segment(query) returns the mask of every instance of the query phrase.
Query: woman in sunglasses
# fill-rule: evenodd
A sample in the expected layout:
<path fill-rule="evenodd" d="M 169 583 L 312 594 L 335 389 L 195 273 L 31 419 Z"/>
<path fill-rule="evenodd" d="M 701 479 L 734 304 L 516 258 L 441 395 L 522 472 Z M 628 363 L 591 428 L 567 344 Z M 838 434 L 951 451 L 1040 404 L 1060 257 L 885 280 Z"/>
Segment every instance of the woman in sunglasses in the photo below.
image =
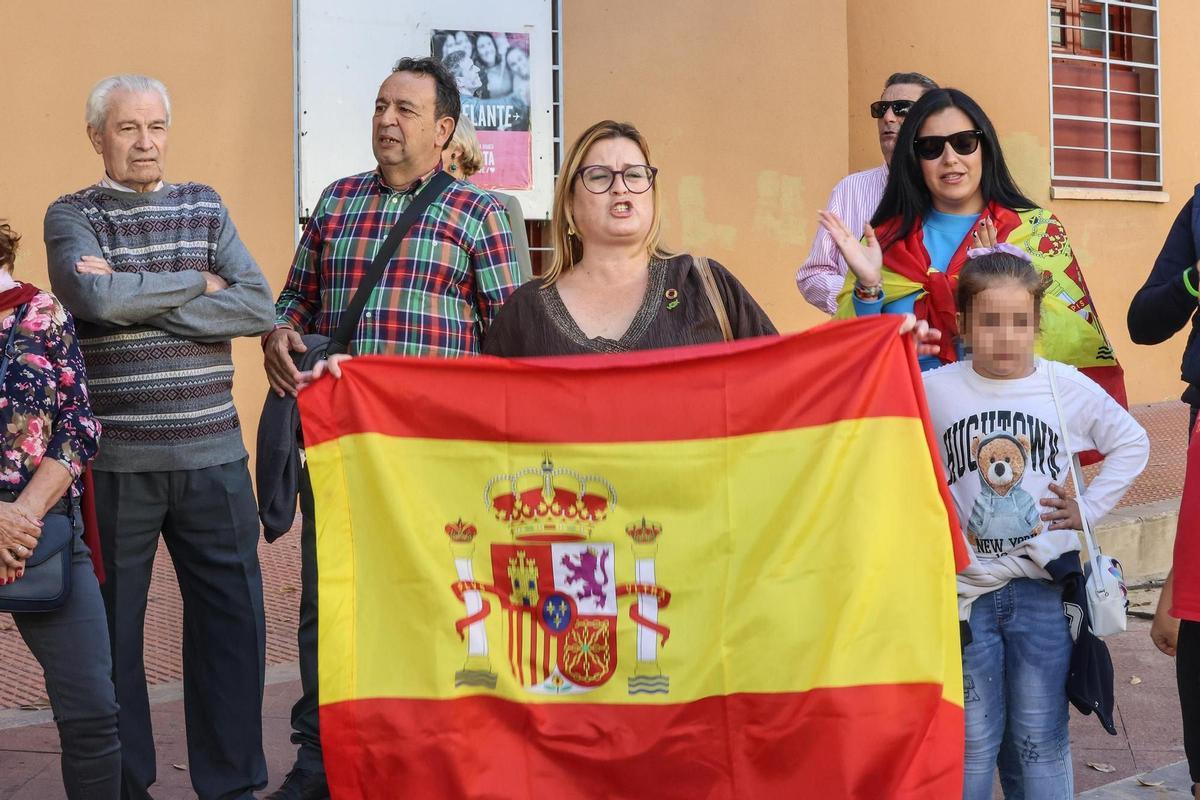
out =
<path fill-rule="evenodd" d="M 736 278 L 715 261 L 672 253 L 661 243 L 661 196 L 646 140 L 632 124 L 604 120 L 586 130 L 568 152 L 556 190 L 552 214 L 553 260 L 540 279 L 522 285 L 506 302 L 485 337 L 484 353 L 502 356 L 534 356 L 591 353 L 613 353 L 728 340 L 777 333 L 770 319 Z"/>
<path fill-rule="evenodd" d="M 1004 243 L 1027 254 L 1048 282 L 1038 351 L 1047 358 L 1078 366 L 1122 402 L 1125 396 L 1120 372 L 1061 222 L 1024 195 L 1011 177 L 993 124 L 977 103 L 959 89 L 931 89 L 909 109 L 898 137 L 883 198 L 869 225 L 861 232 L 849 230 L 834 214 L 819 212 L 821 224 L 830 233 L 851 271 L 839 297 L 839 319 L 881 313 L 912 313 L 944 333 L 939 353 L 921 358 L 921 369 L 930 369 L 961 357 L 955 292 L 958 276 L 968 257 L 968 249 Z"/>

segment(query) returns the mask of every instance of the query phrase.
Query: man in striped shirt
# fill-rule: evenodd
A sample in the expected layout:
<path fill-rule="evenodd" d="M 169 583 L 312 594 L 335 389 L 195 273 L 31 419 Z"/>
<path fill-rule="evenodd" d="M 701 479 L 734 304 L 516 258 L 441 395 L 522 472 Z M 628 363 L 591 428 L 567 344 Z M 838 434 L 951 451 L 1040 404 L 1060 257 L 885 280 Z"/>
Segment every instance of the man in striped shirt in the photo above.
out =
<path fill-rule="evenodd" d="M 927 91 L 938 86 L 933 80 L 918 72 L 894 73 L 887 80 L 879 101 L 872 103 L 870 108 L 871 116 L 876 120 L 880 146 L 884 161 L 883 165 L 847 176 L 836 185 L 831 195 L 827 209 L 842 219 L 850 231 L 861 232 L 876 210 L 883 195 L 888 176 L 888 168 L 899 130 L 909 107 Z M 819 224 L 810 254 L 797 271 L 796 283 L 807 302 L 831 315 L 837 310 L 837 296 L 844 284 L 847 267 L 830 235 Z"/>
<path fill-rule="evenodd" d="M 401 59 L 378 91 L 372 127 L 372 147 L 378 166 L 374 170 L 338 180 L 325 189 L 303 231 L 286 284 L 276 303 L 276 330 L 265 340 L 265 365 L 272 387 L 280 396 L 296 392 L 301 378 L 291 354 L 306 351 L 300 335 L 314 332 L 328 336 L 336 330 L 356 289 L 395 221 L 441 166 L 441 154 L 452 136 L 462 107 L 454 80 L 440 63 L 427 59 Z M 456 180 L 413 224 L 368 300 L 350 342 L 349 355 L 386 354 L 455 357 L 478 354 L 490 323 L 517 283 L 518 268 L 503 204 L 471 184 Z M 302 591 L 298 644 L 303 695 L 292 710 L 293 742 L 299 746 L 296 763 L 284 784 L 268 800 L 315 800 L 328 796 L 319 736 L 317 686 L 317 575 L 311 487 L 305 474 L 301 480 L 302 544 Z M 338 375 L 337 360 L 348 356 L 332 356 L 329 370 Z"/>
<path fill-rule="evenodd" d="M 272 322 L 271 289 L 242 241 L 218 193 L 202 183 L 164 183 L 163 172 L 170 120 L 170 99 L 163 84 L 144 75 L 118 75 L 99 82 L 87 103 L 88 136 L 104 162 L 105 176 L 96 184 L 56 200 L 47 211 L 44 229 L 53 290 L 76 319 L 93 409 L 103 427 L 99 453 L 93 464 L 96 506 L 106 579 L 102 589 L 110 632 L 121 744 L 123 798 L 147 798 L 156 777 L 156 759 L 143 661 L 143 629 L 150 579 L 161 532 L 175 568 L 184 606 L 183 667 L 189 774 L 199 798 L 248 798 L 268 780 L 261 738 L 265 629 L 261 575 L 256 548 L 260 526 L 238 417 L 232 398 L 231 338 L 263 334 Z"/>

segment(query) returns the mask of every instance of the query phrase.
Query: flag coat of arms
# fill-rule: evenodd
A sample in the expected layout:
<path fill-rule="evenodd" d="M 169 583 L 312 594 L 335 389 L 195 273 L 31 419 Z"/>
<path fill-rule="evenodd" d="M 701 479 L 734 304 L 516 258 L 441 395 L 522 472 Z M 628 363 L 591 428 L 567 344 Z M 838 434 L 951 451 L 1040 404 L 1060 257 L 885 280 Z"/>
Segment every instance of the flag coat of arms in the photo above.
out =
<path fill-rule="evenodd" d="M 299 395 L 318 530 L 320 714 L 327 772 L 333 797 L 546 798 L 952 797 L 962 793 L 963 701 L 954 571 L 965 555 L 930 437 L 912 343 L 896 335 L 895 317 L 832 324 L 794 336 L 675 350 L 537 360 L 364 358 L 345 363 L 342 380 L 322 379 Z"/>

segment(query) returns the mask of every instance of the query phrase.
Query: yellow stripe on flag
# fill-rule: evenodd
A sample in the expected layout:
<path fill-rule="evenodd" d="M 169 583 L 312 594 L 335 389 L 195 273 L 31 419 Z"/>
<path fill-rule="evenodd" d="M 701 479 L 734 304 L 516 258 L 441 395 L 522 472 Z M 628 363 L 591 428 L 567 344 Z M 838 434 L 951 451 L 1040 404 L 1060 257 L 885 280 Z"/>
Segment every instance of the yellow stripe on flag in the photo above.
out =
<path fill-rule="evenodd" d="M 450 588 L 458 579 L 445 526 L 460 520 L 478 529 L 471 561 L 476 581 L 493 583 L 491 544 L 513 544 L 510 532 L 485 503 L 484 488 L 491 478 L 540 465 L 545 457 L 584 476 L 602 476 L 616 490 L 616 504 L 592 533 L 591 543 L 613 542 L 617 584 L 635 581 L 632 545 L 624 527 L 644 517 L 663 526 L 656 553 L 655 582 L 673 594 L 658 620 L 671 630 L 658 652 L 658 665 L 670 678 L 670 694 L 629 694 L 625 679 L 634 672 L 637 630 L 629 618 L 630 596 L 618 602 L 616 676 L 590 693 L 551 698 L 556 702 L 643 704 L 680 703 L 732 693 L 797 692 L 817 688 L 916 683 L 942 684 L 946 701 L 962 706 L 953 560 L 946 513 L 933 470 L 910 459 L 929 450 L 921 421 L 914 418 L 867 418 L 734 438 L 624 444 L 529 444 L 401 438 L 369 433 L 343 436 L 307 449 L 316 498 L 320 582 L 320 703 L 384 697 L 444 699 L 483 694 L 530 703 L 549 698 L 525 692 L 513 672 L 504 610 L 494 594 L 485 624 L 489 662 L 498 679 L 494 690 L 455 685 L 456 671 L 464 669 L 466 646 L 454 627 L 468 612 Z M 360 609 L 354 597 L 371 597 L 370 610 Z"/>

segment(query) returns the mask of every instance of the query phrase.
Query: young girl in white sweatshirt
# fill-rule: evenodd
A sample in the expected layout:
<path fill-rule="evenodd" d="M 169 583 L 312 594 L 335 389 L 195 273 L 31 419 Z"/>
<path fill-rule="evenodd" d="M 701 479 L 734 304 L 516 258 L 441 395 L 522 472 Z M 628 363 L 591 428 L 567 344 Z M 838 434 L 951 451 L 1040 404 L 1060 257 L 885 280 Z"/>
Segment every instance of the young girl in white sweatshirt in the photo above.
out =
<path fill-rule="evenodd" d="M 958 577 L 960 616 L 969 622 L 971 641 L 963 649 L 965 732 L 964 800 L 991 800 L 996 765 L 1007 796 L 1068 799 L 1073 795 L 1073 775 L 1069 752 L 1067 678 L 1072 642 L 1060 587 L 1052 583 L 1044 565 L 1080 547 L 1081 517 L 1094 523 L 1111 510 L 1146 464 L 1149 446 L 1143 428 L 1098 385 L 1071 366 L 1038 358 L 1034 353 L 1044 282 L 1021 250 L 1004 244 L 975 252 L 959 276 L 957 303 L 968 358 L 924 374 L 932 422 L 948 481 L 971 553 L 971 563 Z M 1102 469 L 1076 501 L 1063 490 L 1073 454 L 1094 449 L 1106 456 Z M 1053 371 L 1073 453 L 1065 452 L 1064 435 L 1048 376 Z"/>

